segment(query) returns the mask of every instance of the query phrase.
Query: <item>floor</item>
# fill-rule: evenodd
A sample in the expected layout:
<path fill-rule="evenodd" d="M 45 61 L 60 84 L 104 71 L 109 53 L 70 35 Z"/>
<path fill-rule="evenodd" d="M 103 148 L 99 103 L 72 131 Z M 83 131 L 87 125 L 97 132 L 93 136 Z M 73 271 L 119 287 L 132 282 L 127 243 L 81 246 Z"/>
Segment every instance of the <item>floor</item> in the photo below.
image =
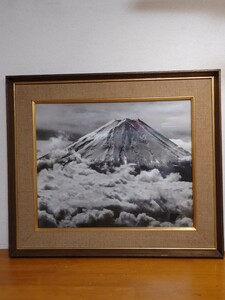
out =
<path fill-rule="evenodd" d="M 225 261 L 222 259 L 178 259 L 162 258 L 158 259 L 140 258 L 31 258 L 20 258 L 12 259 L 8 258 L 7 250 L 0 250 L 0 300 L 12 299 L 15 300 L 19 299 L 24 300 L 48 299 L 83 300 L 107 299 L 152 300 L 157 299 L 162 300 L 166 299 L 181 300 L 204 299 L 211 300 L 225 299 Z"/>

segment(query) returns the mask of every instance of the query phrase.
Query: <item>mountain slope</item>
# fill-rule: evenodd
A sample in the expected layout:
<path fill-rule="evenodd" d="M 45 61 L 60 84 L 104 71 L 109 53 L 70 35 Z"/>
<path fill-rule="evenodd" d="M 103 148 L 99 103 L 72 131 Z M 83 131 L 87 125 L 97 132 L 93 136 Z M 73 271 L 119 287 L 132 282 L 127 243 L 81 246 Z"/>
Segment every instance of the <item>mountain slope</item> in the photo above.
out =
<path fill-rule="evenodd" d="M 95 164 L 104 164 L 116 166 L 131 163 L 133 163 L 140 167 L 153 167 L 159 165 L 164 165 L 169 163 L 173 163 L 191 154 L 190 153 L 179 147 L 168 139 L 139 119 L 136 120 L 126 119 L 120 120 L 113 120 L 94 131 L 82 137 L 77 141 L 67 147 L 69 153 L 73 150 L 80 154 L 82 158 L 84 158 Z"/>

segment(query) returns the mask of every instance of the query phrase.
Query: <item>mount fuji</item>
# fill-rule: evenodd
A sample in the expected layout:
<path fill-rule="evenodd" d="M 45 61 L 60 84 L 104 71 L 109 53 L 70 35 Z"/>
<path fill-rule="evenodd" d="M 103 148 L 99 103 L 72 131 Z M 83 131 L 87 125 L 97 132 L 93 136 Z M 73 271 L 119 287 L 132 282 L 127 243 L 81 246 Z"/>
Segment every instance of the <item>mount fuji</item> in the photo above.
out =
<path fill-rule="evenodd" d="M 144 169 L 151 169 L 155 168 L 164 169 L 172 166 L 176 166 L 187 160 L 190 162 L 190 153 L 177 145 L 148 125 L 139 119 L 130 119 L 126 118 L 121 120 L 113 120 L 109 122 L 90 133 L 82 137 L 65 148 L 66 152 L 61 157 L 57 158 L 55 162 L 63 164 L 63 165 L 73 160 L 86 159 L 92 167 L 100 171 L 104 168 L 112 168 L 123 165 L 130 164 L 134 164 L 137 168 Z M 42 161 L 51 157 L 51 152 L 41 158 Z"/>
<path fill-rule="evenodd" d="M 104 163 L 117 166 L 130 163 L 133 163 L 141 167 L 145 166 L 150 167 L 154 165 L 168 164 L 191 154 L 181 148 L 139 119 L 133 120 L 127 118 L 122 120 L 112 120 L 103 126 L 79 139 L 78 141 L 68 146 L 68 150 L 74 150 L 80 154 L 84 158 L 94 163 Z"/>

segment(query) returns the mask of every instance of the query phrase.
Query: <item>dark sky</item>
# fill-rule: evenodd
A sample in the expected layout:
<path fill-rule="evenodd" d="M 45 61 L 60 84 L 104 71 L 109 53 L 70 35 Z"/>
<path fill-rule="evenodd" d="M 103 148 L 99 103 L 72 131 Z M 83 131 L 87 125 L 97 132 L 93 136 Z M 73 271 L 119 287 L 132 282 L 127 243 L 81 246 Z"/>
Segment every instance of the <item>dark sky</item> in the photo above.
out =
<path fill-rule="evenodd" d="M 139 118 L 150 126 L 157 130 L 168 138 L 177 139 L 181 139 L 185 141 L 191 141 L 191 101 L 189 100 L 178 101 L 172 100 L 166 101 L 133 102 L 113 103 L 81 103 L 59 104 L 36 104 L 36 125 L 38 130 L 52 130 L 62 132 L 69 132 L 76 136 L 82 136 L 94 130 L 113 119 L 122 119 L 126 118 L 135 119 Z"/>

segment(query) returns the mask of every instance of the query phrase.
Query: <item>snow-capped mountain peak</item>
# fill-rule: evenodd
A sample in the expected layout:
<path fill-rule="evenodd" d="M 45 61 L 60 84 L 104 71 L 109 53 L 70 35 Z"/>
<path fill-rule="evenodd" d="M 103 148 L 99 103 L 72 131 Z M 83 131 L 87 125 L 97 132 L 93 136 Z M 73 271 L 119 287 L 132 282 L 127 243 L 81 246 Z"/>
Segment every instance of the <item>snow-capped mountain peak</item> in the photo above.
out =
<path fill-rule="evenodd" d="M 80 154 L 82 158 L 84 158 L 95 164 L 104 164 L 117 166 L 130 163 L 133 163 L 141 167 L 151 167 L 163 164 L 173 163 L 191 154 L 181 148 L 164 136 L 139 119 L 133 119 L 125 118 L 118 120 L 113 120 L 109 122 L 88 134 L 82 137 L 77 141 L 68 146 L 68 151 L 74 150 Z"/>

